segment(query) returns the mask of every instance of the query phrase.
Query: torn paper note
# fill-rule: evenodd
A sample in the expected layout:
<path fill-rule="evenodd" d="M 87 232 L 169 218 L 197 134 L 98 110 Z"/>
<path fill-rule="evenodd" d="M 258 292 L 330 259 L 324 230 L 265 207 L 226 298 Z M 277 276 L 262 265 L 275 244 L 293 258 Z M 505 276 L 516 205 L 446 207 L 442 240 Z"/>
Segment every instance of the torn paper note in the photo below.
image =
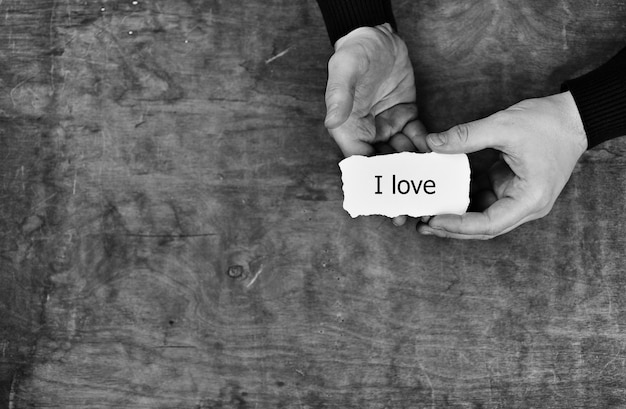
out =
<path fill-rule="evenodd" d="M 469 204 L 470 170 L 468 158 L 466 154 L 411 153 L 400 153 L 368 157 L 362 156 L 350 156 L 339 163 L 342 173 L 344 197 L 344 209 L 353 217 L 371 215 L 382 215 L 390 217 L 405 215 L 415 217 L 442 214 L 464 214 Z"/>

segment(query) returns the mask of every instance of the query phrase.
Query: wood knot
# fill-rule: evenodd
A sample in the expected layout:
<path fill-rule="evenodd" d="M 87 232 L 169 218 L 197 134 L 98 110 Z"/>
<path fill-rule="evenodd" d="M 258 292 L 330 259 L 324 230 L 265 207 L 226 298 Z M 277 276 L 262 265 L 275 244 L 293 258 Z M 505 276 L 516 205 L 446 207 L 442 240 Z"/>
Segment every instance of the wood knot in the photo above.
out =
<path fill-rule="evenodd" d="M 245 271 L 243 266 L 237 264 L 235 265 L 231 265 L 228 269 L 226 273 L 230 278 L 236 279 L 240 279 L 245 278 Z"/>

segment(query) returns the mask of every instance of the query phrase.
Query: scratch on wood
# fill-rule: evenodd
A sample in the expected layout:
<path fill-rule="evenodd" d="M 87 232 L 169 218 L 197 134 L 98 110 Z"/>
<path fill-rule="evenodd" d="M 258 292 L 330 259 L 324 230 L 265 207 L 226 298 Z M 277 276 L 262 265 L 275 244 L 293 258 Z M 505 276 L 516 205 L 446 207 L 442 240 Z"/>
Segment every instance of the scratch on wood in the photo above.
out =
<path fill-rule="evenodd" d="M 128 233 L 123 236 L 131 237 L 135 237 L 158 238 L 181 238 L 202 237 L 214 236 L 217 234 L 213 233 L 189 234 L 150 234 L 132 233 Z"/>
<path fill-rule="evenodd" d="M 35 78 L 35 76 L 32 76 L 22 81 L 15 86 L 10 92 L 10 98 L 14 109 L 16 106 L 13 94 L 18 88 L 22 86 L 29 81 Z"/>
<path fill-rule="evenodd" d="M 54 15 L 55 17 L 54 9 L 55 11 L 57 7 L 56 0 L 54 0 L 52 6 L 52 8 L 53 12 L 50 13 L 49 24 L 48 26 L 49 38 L 52 39 L 54 38 Z M 54 92 L 55 86 L 54 76 L 55 64 L 50 64 L 50 69 L 49 73 L 50 81 L 50 87 L 52 91 L 53 92 Z"/>
<path fill-rule="evenodd" d="M 283 56 L 289 52 L 292 47 L 288 47 L 288 48 L 280 52 L 276 55 L 270 58 L 265 61 L 265 64 L 268 64 L 277 59 Z"/>
<path fill-rule="evenodd" d="M 16 378 L 16 373 L 14 373 L 12 379 L 10 387 L 9 397 L 8 408 L 10 409 L 14 409 L 15 390 Z"/>
<path fill-rule="evenodd" d="M 155 347 L 160 349 L 165 348 L 170 348 L 187 349 L 196 349 L 198 348 L 194 346 L 184 345 L 164 345 L 162 346 L 157 346 Z"/>
<path fill-rule="evenodd" d="M 34 208 L 35 210 L 36 211 L 42 208 L 50 199 L 54 198 L 57 194 L 56 192 L 37 203 Z"/>
<path fill-rule="evenodd" d="M 431 391 L 431 405 L 433 409 L 436 407 L 435 400 L 435 394 L 433 386 L 429 376 L 427 372 L 424 368 L 421 363 L 418 363 L 420 369 L 425 376 Z"/>
<path fill-rule="evenodd" d="M 563 50 L 568 50 L 569 48 L 568 44 L 567 31 L 567 27 L 566 27 L 568 23 L 572 18 L 573 14 L 568 5 L 567 1 L 563 1 L 562 3 L 563 7 L 564 10 L 567 15 L 567 19 L 564 19 L 562 27 L 562 33 L 561 31 L 563 42 Z"/>
<path fill-rule="evenodd" d="M 263 271 L 263 267 L 262 264 L 251 280 L 247 285 L 246 287 L 249 288 L 257 279 Z"/>

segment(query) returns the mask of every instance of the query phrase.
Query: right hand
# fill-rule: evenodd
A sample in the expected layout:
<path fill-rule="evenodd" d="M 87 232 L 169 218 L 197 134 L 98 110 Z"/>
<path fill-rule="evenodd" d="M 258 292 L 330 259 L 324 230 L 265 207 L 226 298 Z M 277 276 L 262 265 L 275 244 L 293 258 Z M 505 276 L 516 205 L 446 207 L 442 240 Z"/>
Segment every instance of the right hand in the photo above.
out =
<path fill-rule="evenodd" d="M 538 219 L 548 214 L 571 175 L 578 160 L 587 148 L 587 137 L 576 103 L 569 91 L 555 95 L 525 100 L 486 118 L 465 124 L 458 125 L 445 132 L 429 135 L 426 140 L 433 151 L 446 154 L 475 152 L 487 148 L 499 150 L 501 159 L 492 166 L 488 173 L 489 188 L 479 192 L 476 197 L 482 200 L 485 208 L 482 212 L 469 212 L 462 215 L 439 215 L 418 226 L 419 233 L 459 239 L 489 239 L 509 231 L 529 221 Z"/>

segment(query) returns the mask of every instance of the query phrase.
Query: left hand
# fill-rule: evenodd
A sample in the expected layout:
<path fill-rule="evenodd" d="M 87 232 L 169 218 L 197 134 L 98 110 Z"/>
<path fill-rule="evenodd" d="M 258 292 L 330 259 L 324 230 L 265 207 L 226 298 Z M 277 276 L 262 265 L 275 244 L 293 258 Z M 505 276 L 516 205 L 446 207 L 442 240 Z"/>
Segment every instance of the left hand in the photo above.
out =
<path fill-rule="evenodd" d="M 328 63 L 328 79 L 325 98 L 327 109 L 325 125 L 345 156 L 412 151 L 427 151 L 428 147 L 425 141 L 426 131 L 422 123 L 417 118 L 416 96 L 413 70 L 406 45 L 402 39 L 393 31 L 388 23 L 374 27 L 359 27 L 338 40 L 335 44 L 335 52 Z M 406 216 L 398 216 L 392 220 L 396 226 L 405 224 Z"/>
<path fill-rule="evenodd" d="M 570 93 L 566 92 L 543 98 L 525 100 L 505 110 L 478 121 L 456 126 L 446 132 L 428 135 L 426 141 L 433 151 L 443 153 L 471 153 L 490 147 L 501 152 L 501 159 L 493 165 L 489 172 L 491 188 L 483 192 L 483 199 L 488 207 L 482 212 L 469 212 L 462 215 L 440 215 L 429 219 L 427 224 L 418 224 L 418 231 L 423 234 L 462 239 L 488 239 L 510 231 L 524 223 L 547 215 L 567 182 L 578 160 L 587 148 L 587 139 L 577 107 Z"/>

